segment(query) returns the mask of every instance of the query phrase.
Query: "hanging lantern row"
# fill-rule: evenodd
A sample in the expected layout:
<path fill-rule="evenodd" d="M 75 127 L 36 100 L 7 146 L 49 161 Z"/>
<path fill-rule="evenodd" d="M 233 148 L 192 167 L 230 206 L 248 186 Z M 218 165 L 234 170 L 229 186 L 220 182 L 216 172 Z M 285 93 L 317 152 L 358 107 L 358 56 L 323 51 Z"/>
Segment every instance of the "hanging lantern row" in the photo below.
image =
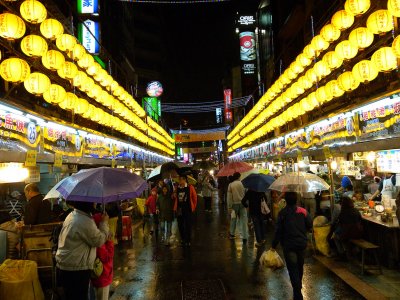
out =
<path fill-rule="evenodd" d="M 345 60 L 350 60 L 356 56 L 359 50 L 363 50 L 373 44 L 374 34 L 382 34 L 393 30 L 393 15 L 387 10 L 379 10 L 370 14 L 367 20 L 367 27 L 360 27 L 355 29 L 350 32 L 348 40 L 345 40 L 336 45 L 335 51 L 331 51 L 325 54 L 319 62 L 318 62 L 301 77 L 297 81 L 303 89 L 305 91 L 310 88 L 317 82 L 331 73 L 331 71 L 340 67 Z M 255 106 L 234 129 L 228 136 L 228 146 L 234 145 L 240 138 L 240 136 L 248 135 L 256 128 L 262 124 L 277 111 L 277 105 L 270 105 L 266 108 L 269 102 L 285 99 L 282 103 L 287 104 L 302 94 L 291 91 L 293 84 L 284 91 L 285 87 L 292 82 L 289 76 L 290 72 L 286 70 L 263 96 Z M 312 56 L 314 53 L 314 60 L 320 53 L 328 48 L 321 40 L 321 38 L 328 43 L 336 41 L 340 36 L 340 31 L 350 28 L 354 22 L 354 16 L 363 14 L 369 10 L 370 6 L 370 1 L 357 0 L 346 0 L 345 9 L 334 14 L 331 21 L 333 23 L 325 25 L 321 30 L 320 34 L 314 37 L 309 45 L 304 48 L 303 53 L 298 56 L 295 61 L 304 68 L 312 63 Z M 388 49 L 381 50 L 368 62 L 358 65 L 356 69 L 360 69 L 358 73 L 354 70 L 358 79 L 358 85 L 354 80 L 347 84 L 344 84 L 342 91 L 351 91 L 357 88 L 360 82 L 367 82 L 375 78 L 379 72 L 388 72 L 398 67 L 397 66 L 395 43 L 393 43 L 393 47 Z M 275 112 L 266 114 L 260 113 L 265 109 Z M 294 69 L 293 62 L 288 69 Z M 350 77 L 346 74 L 341 80 Z M 318 94 L 322 96 L 322 89 Z M 369 68 L 373 64 L 373 70 Z M 302 73 L 297 70 L 296 74 Z M 297 85 L 295 90 L 299 91 Z M 236 149 L 238 144 L 232 148 Z"/>
<path fill-rule="evenodd" d="M 15 40 L 23 37 L 26 31 L 24 20 L 33 24 L 40 24 L 40 32 L 46 39 L 55 40 L 57 48 L 64 52 L 91 76 L 102 86 L 111 91 L 114 96 L 119 98 L 126 105 L 131 108 L 141 117 L 145 117 L 145 112 L 129 93 L 128 93 L 93 59 L 92 55 L 88 54 L 83 46 L 77 42 L 76 38 L 68 34 L 64 34 L 64 29 L 62 24 L 58 20 L 52 19 L 46 19 L 47 15 L 47 11 L 43 4 L 35 0 L 28 0 L 21 3 L 20 11 L 22 18 L 16 15 L 9 13 L 0 14 L 0 36 L 8 40 Z M 75 82 L 74 85 L 94 96 L 91 89 L 95 84 L 92 78 L 84 78 L 80 72 L 81 81 L 89 83 L 85 87 L 90 86 L 85 89 L 82 85 L 78 83 L 79 79 L 73 80 L 78 73 L 78 69 L 73 63 L 65 61 L 64 55 L 60 52 L 56 50 L 48 50 L 47 42 L 40 36 L 36 35 L 28 35 L 21 40 L 21 49 L 24 54 L 30 57 L 41 57 L 42 62 L 45 67 L 52 71 L 56 71 L 60 77 Z M 20 73 L 8 74 L 6 69 L 3 70 L 4 78 L 9 78 L 8 81 L 16 83 L 24 81 L 31 75 L 32 80 L 38 76 L 36 73 L 28 74 L 29 66 L 23 60 L 19 61 L 15 58 L 6 65 L 20 66 Z M 172 149 L 174 148 L 174 141 L 162 127 L 155 123 L 151 126 L 162 136 L 162 140 Z M 138 124 L 139 128 L 146 131 L 148 127 L 140 118 L 135 116 L 135 125 Z M 36 91 L 33 85 L 27 85 L 34 95 L 42 94 L 40 88 Z M 122 114 L 124 107 L 119 104 L 119 106 L 114 98 L 114 105 Z M 125 111 L 123 115 L 129 115 Z M 96 88 L 95 91 L 100 92 Z M 49 99 L 46 93 L 46 98 Z"/>

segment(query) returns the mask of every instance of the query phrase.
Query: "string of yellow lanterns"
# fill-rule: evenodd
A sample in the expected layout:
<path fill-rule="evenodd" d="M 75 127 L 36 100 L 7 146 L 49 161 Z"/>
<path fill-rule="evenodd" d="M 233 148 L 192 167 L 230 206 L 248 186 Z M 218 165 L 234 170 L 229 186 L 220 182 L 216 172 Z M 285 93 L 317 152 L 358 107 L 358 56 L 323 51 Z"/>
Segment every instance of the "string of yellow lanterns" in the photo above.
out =
<path fill-rule="evenodd" d="M 329 82 L 325 87 L 317 89 L 319 95 L 318 99 L 329 99 L 329 95 L 323 95 L 323 88 L 328 88 L 331 92 L 337 96 L 341 95 L 346 91 L 351 91 L 357 88 L 361 82 L 368 82 L 376 78 L 379 72 L 388 72 L 397 68 L 397 53 L 400 53 L 400 39 L 396 38 L 391 47 L 384 47 L 376 51 L 373 55 L 370 61 L 363 61 L 355 65 L 352 72 L 346 72 L 340 75 L 337 80 Z M 367 28 L 357 28 L 350 33 L 349 42 L 357 49 L 362 49 L 366 48 L 372 44 L 374 38 L 372 33 L 381 34 L 389 31 L 393 28 L 387 21 L 388 14 L 392 23 L 392 17 L 388 11 L 384 10 L 380 10 L 371 14 L 368 19 L 367 24 Z M 352 4 L 360 8 L 360 13 L 364 13 L 368 10 L 370 5 L 369 1 L 348 1 L 346 3 L 347 12 L 350 10 L 349 5 Z M 258 137 L 260 137 L 260 133 L 253 134 L 247 137 L 230 149 L 235 149 L 244 145 Z M 234 145 L 239 139 L 239 135 L 232 135 L 232 133 L 237 134 L 238 129 L 236 132 L 232 132 L 228 139 L 228 145 Z M 313 99 L 308 97 L 299 101 L 304 111 L 309 111 L 312 105 L 306 104 L 306 100 Z M 351 57 L 352 48 L 346 44 L 347 51 L 342 51 L 344 57 Z M 260 129 L 271 128 L 270 124 L 280 124 L 279 120 L 273 119 L 264 126 Z M 323 28 L 321 31 L 321 36 L 326 36 L 332 40 L 334 39 L 326 34 L 327 30 Z M 388 1 L 388 7 L 390 7 L 390 2 L 397 2 L 397 10 L 400 6 L 400 1 Z M 280 116 L 287 116 L 292 107 L 291 107 Z M 331 67 L 328 60 L 329 56 L 324 61 Z M 240 131 L 241 135 L 250 131 Z M 378 23 L 379 18 L 384 20 Z M 248 122 L 245 117 L 242 121 Z M 335 68 L 335 63 L 331 65 Z M 263 123 L 259 121 L 255 123 Z M 252 126 L 251 122 L 248 126 Z M 396 7 L 396 4 L 391 7 Z"/>
<path fill-rule="evenodd" d="M 64 109 L 74 109 L 78 114 L 91 115 L 87 111 L 100 113 L 101 110 L 89 104 L 86 100 L 77 98 L 74 94 L 68 93 L 59 85 L 51 84 L 49 78 L 45 75 L 37 72 L 30 74 L 30 67 L 24 60 L 17 58 L 10 58 L 3 61 L 0 66 L 0 75 L 4 80 L 15 83 L 23 82 L 26 90 L 37 96 L 42 95 L 47 102 L 57 104 Z M 40 24 L 40 32 L 45 38 L 56 41 L 57 47 L 62 51 L 66 52 L 69 57 L 78 62 L 79 66 L 90 70 L 92 75 L 97 74 L 99 69 L 95 67 L 91 68 L 94 63 L 93 57 L 76 41 L 75 37 L 63 33 L 64 29 L 61 23 L 54 19 L 46 19 L 48 13 L 42 3 L 35 0 L 27 0 L 20 5 L 20 12 L 23 19 L 33 24 Z M 85 78 L 80 74 L 81 79 L 80 84 L 75 83 L 79 80 L 74 80 L 78 73 L 78 69 L 73 63 L 65 61 L 64 55 L 56 50 L 47 50 L 47 43 L 42 37 L 35 35 L 28 35 L 21 42 L 21 50 L 25 55 L 33 57 L 42 57 L 42 64 L 50 70 L 58 72 L 59 76 L 72 81 L 82 90 L 90 91 L 94 84 L 92 78 Z M 19 17 L 10 13 L 2 13 L 0 17 L 0 36 L 8 40 L 15 40 L 24 36 L 26 29 L 24 21 Z M 113 83 L 114 93 L 122 99 L 125 104 L 134 109 L 141 117 L 145 117 L 145 112 L 135 100 L 106 72 L 102 69 L 102 76 L 97 76 L 97 81 L 103 86 L 107 88 Z M 113 98 L 109 106 L 118 106 L 118 113 L 133 120 L 134 124 L 139 126 L 142 130 L 146 130 L 147 125 L 131 111 L 129 111 Z M 156 134 L 152 136 L 167 145 L 169 149 L 174 149 L 173 140 L 158 124 L 154 128 L 163 134 Z M 124 127 L 119 119 L 117 123 L 120 128 Z M 165 147 L 156 142 L 160 150 Z M 165 148 L 170 155 L 174 153 Z"/>

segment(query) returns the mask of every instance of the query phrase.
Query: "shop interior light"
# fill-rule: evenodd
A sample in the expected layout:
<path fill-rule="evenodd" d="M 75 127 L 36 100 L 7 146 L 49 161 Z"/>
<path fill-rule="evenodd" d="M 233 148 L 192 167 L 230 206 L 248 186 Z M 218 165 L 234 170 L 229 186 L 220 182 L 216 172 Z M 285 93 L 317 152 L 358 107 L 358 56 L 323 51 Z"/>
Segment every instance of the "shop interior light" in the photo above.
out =
<path fill-rule="evenodd" d="M 24 168 L 23 163 L 1 163 L 0 166 L 0 183 L 24 182 L 29 176 L 29 170 L 26 168 Z"/>
<path fill-rule="evenodd" d="M 337 162 L 334 160 L 330 163 L 330 166 L 333 171 L 337 170 L 338 166 Z"/>
<path fill-rule="evenodd" d="M 376 158 L 376 156 L 375 152 L 372 151 L 368 153 L 366 159 L 367 157 L 367 161 L 370 162 L 374 162 Z"/>

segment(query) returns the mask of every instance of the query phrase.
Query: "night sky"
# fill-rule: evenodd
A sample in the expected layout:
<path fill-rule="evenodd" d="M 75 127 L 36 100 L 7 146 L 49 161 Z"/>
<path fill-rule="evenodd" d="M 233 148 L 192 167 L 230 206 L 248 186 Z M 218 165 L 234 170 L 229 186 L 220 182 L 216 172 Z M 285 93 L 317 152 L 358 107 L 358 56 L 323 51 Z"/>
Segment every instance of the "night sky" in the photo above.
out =
<path fill-rule="evenodd" d="M 161 71 L 163 79 L 164 93 L 162 97 L 162 102 L 194 102 L 223 100 L 223 93 L 222 80 L 232 67 L 239 64 L 239 44 L 238 37 L 235 31 L 235 17 L 237 11 L 249 10 L 255 12 L 258 6 L 259 1 L 251 0 L 242 0 L 229 2 L 188 4 L 167 4 L 152 5 L 162 17 L 165 28 L 160 28 L 164 33 L 165 52 L 164 57 L 164 65 Z M 198 115 L 188 115 L 164 114 L 164 118 L 170 128 L 178 128 L 182 119 L 188 119 L 189 127 L 194 129 L 198 127 L 209 126 L 215 124 L 215 113 Z M 131 7 L 137 10 L 148 9 L 149 4 L 135 4 Z"/>

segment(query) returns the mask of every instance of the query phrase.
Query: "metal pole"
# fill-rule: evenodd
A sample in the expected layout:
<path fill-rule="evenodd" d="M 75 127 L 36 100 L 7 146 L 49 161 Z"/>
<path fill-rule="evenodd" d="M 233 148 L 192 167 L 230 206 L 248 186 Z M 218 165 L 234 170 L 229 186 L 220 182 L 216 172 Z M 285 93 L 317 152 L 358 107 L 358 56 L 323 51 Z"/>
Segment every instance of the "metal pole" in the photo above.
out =
<path fill-rule="evenodd" d="M 330 204 L 331 216 L 333 215 L 334 203 L 334 191 L 333 178 L 333 174 L 331 166 L 331 159 L 329 159 L 327 160 L 328 164 L 328 173 L 331 184 L 330 185 Z"/>

